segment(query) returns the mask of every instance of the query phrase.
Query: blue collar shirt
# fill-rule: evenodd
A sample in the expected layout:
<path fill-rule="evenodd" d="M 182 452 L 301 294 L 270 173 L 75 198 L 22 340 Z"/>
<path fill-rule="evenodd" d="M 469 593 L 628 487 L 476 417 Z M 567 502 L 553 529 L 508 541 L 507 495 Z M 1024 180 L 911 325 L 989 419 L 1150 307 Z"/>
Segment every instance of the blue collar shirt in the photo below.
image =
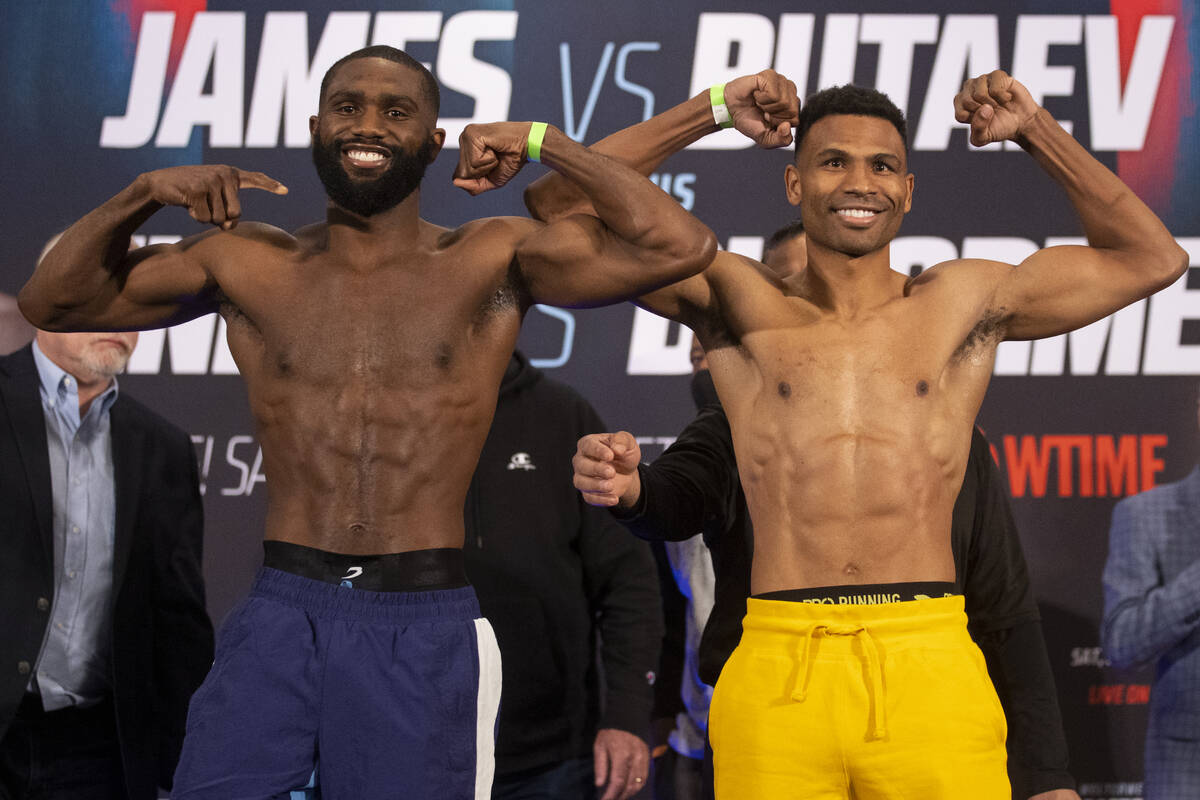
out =
<path fill-rule="evenodd" d="M 45 419 L 53 498 L 54 595 L 49 622 L 30 689 L 40 692 L 46 711 L 97 703 L 110 693 L 109 644 L 111 626 L 115 524 L 115 485 L 109 412 L 118 395 L 116 380 L 92 402 L 81 418 L 77 380 L 44 355 L 35 341 L 33 353 L 40 379 L 40 395 Z"/>

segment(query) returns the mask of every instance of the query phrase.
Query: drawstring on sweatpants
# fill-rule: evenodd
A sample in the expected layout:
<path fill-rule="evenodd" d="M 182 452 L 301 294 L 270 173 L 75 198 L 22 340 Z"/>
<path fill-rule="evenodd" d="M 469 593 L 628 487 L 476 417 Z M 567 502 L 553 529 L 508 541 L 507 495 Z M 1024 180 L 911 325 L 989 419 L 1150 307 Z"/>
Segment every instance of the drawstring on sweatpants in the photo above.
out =
<path fill-rule="evenodd" d="M 868 733 L 869 739 L 884 739 L 887 734 L 882 662 L 876 641 L 864 625 L 834 624 L 815 624 L 807 630 L 799 667 L 799 681 L 790 698 L 796 702 L 804 702 L 807 696 L 811 658 L 818 638 L 832 636 L 853 636 L 858 638 L 866 656 L 873 709 L 872 725 Z"/>

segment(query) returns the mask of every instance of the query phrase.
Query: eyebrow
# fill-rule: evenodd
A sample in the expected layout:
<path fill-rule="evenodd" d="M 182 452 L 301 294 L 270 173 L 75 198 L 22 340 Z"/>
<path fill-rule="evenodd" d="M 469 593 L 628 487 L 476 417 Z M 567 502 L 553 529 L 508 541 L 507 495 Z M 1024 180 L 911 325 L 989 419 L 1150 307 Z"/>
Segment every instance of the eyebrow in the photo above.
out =
<path fill-rule="evenodd" d="M 823 159 L 833 157 L 850 158 L 854 157 L 848 151 L 838 148 L 831 147 L 820 151 L 816 154 L 816 158 Z M 880 160 L 889 160 L 900 164 L 901 158 L 897 154 L 885 151 L 881 151 L 864 158 L 871 161 Z"/>
<path fill-rule="evenodd" d="M 402 94 L 384 94 L 379 97 L 380 104 L 386 106 L 405 106 L 414 110 L 420 108 L 411 96 Z M 330 92 L 326 102 L 344 101 L 349 100 L 357 102 L 364 102 L 368 96 L 360 90 L 348 89 L 342 89 Z"/>

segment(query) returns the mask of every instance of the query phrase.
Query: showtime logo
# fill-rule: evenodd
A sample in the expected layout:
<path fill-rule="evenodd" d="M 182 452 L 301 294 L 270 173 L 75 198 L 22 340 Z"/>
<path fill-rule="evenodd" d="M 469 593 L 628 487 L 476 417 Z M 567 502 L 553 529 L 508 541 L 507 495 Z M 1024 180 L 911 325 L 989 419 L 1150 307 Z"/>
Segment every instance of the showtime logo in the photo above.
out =
<path fill-rule="evenodd" d="M 1052 487 L 1055 496 L 1061 498 L 1118 497 L 1135 494 L 1154 488 L 1166 464 L 1157 452 L 1167 447 L 1168 437 L 1162 434 L 1131 435 L 1006 435 L 1002 437 L 1003 464 L 1009 478 L 1011 495 L 1015 498 L 1030 496 L 1042 499 Z M 1056 481 L 1051 488 L 1050 477 L 1052 463 L 1055 467 Z"/>

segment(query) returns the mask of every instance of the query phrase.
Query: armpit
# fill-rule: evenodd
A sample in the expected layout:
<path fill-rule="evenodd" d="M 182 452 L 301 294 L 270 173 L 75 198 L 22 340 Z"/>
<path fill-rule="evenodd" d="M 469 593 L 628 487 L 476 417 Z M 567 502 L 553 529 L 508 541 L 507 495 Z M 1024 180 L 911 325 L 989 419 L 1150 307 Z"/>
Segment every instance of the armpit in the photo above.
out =
<path fill-rule="evenodd" d="M 993 348 L 1004 338 L 1008 323 L 1014 315 L 1005 308 L 1001 308 L 989 309 L 970 331 L 954 353 L 952 360 L 959 361 L 969 357 L 982 348 Z"/>
<path fill-rule="evenodd" d="M 528 308 L 531 303 L 529 291 L 520 269 L 517 257 L 514 255 L 508 266 L 503 280 L 493 293 L 477 308 L 472 320 L 474 326 L 479 327 L 498 314 Z"/>

